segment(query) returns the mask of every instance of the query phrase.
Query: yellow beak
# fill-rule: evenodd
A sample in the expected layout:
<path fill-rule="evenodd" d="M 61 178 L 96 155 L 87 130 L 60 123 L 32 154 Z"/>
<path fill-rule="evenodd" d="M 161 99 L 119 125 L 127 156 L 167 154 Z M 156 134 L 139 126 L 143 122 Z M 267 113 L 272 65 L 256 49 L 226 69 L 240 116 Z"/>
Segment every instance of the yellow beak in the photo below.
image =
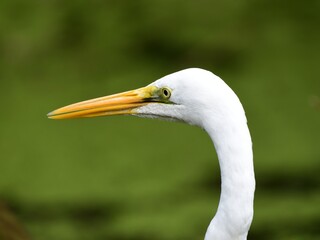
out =
<path fill-rule="evenodd" d="M 107 96 L 93 99 L 69 105 L 58 109 L 51 112 L 47 115 L 50 119 L 61 119 L 80 118 L 102 116 L 133 114 L 135 113 L 134 109 L 145 105 L 151 102 L 156 101 L 155 93 L 157 92 L 157 87 L 153 86 L 149 86 L 117 94 Z"/>

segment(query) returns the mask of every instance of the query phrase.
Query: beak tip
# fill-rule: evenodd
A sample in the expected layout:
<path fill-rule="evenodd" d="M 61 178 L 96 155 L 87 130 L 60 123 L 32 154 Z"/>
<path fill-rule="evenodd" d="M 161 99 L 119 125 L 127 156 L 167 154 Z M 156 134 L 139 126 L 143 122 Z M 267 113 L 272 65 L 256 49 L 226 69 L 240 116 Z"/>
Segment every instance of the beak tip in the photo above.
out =
<path fill-rule="evenodd" d="M 51 113 L 50 111 L 47 115 L 47 116 L 49 119 L 53 119 L 54 115 L 54 114 L 53 110 Z"/>

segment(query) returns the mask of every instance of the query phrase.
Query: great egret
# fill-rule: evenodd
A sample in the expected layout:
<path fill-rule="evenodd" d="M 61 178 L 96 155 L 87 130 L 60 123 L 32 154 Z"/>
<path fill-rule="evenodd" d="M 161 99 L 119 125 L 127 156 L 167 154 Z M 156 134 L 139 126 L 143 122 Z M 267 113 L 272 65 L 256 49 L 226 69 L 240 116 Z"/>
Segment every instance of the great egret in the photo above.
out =
<path fill-rule="evenodd" d="M 253 216 L 253 205 L 255 186 L 255 182 L 253 162 L 252 143 L 244 110 L 237 96 L 225 82 L 211 72 L 196 68 L 190 68 L 168 75 L 156 81 L 145 87 L 134 90 L 77 103 L 58 109 L 48 114 L 50 119 L 62 119 L 103 116 L 118 115 L 132 115 L 151 118 L 158 118 L 167 120 L 180 121 L 203 128 L 210 136 L 214 144 L 219 160 L 221 175 L 221 194 L 217 213 L 210 223 L 205 236 L 205 240 L 246 240 Z"/>

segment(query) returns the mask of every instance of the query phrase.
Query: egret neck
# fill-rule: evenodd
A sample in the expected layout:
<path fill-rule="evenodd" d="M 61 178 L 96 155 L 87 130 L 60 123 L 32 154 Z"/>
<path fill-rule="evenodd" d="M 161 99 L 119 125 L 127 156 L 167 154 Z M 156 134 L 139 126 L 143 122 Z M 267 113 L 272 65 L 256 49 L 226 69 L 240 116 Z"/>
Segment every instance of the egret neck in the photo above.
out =
<path fill-rule="evenodd" d="M 218 156 L 221 173 L 221 194 L 218 209 L 208 228 L 205 236 L 205 240 L 243 240 L 247 239 L 247 235 L 253 218 L 253 204 L 255 185 L 253 162 L 252 143 L 244 112 L 239 111 L 237 116 L 231 116 L 236 113 L 231 113 L 218 124 L 216 119 L 207 118 L 203 126 L 211 138 L 213 142 Z M 238 107 L 242 109 L 242 106 L 239 101 Z M 212 123 L 215 122 L 214 127 Z"/>

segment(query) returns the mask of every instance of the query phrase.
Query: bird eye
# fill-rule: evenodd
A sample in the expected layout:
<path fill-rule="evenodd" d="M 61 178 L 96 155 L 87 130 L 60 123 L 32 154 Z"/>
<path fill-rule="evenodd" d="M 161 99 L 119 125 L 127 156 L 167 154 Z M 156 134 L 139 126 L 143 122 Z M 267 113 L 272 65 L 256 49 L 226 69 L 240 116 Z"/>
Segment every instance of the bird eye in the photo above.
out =
<path fill-rule="evenodd" d="M 168 99 L 170 98 L 171 94 L 171 90 L 168 88 L 165 87 L 161 89 L 161 93 L 163 98 Z"/>

